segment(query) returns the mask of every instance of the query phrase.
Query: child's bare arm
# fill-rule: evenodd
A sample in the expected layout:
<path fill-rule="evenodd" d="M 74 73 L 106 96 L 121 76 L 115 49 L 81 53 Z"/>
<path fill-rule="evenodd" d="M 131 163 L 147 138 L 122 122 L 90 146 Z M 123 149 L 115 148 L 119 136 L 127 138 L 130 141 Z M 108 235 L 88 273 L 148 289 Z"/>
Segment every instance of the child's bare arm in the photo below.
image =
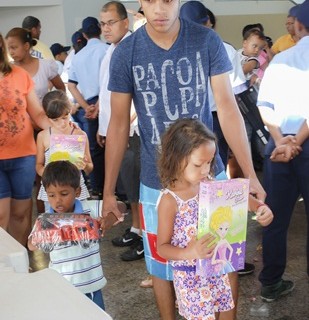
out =
<path fill-rule="evenodd" d="M 86 163 L 84 170 L 87 175 L 89 175 L 93 170 L 93 164 L 92 159 L 90 153 L 89 143 L 88 138 L 86 140 L 85 155 L 84 159 Z"/>
<path fill-rule="evenodd" d="M 258 63 L 257 60 L 253 59 L 251 60 L 250 60 L 244 63 L 242 67 L 243 69 L 243 71 L 245 75 L 251 72 L 258 67 Z"/>
<path fill-rule="evenodd" d="M 36 171 L 39 176 L 42 176 L 43 173 L 45 168 L 45 150 L 44 139 L 45 133 L 46 132 L 42 131 L 38 134 L 36 143 L 37 147 L 36 162 Z"/>
<path fill-rule="evenodd" d="M 162 196 L 162 197 L 160 202 L 158 206 L 158 227 L 157 244 L 157 248 L 159 255 L 168 260 L 189 260 L 198 258 L 202 258 L 211 257 L 212 254 L 215 247 L 215 243 L 210 247 L 208 247 L 215 238 L 212 234 L 208 234 L 197 240 L 195 236 L 189 243 L 186 248 L 181 248 L 171 245 L 171 240 L 173 233 L 173 229 L 175 216 L 177 209 L 177 205 L 175 200 L 170 194 L 166 194 Z"/>

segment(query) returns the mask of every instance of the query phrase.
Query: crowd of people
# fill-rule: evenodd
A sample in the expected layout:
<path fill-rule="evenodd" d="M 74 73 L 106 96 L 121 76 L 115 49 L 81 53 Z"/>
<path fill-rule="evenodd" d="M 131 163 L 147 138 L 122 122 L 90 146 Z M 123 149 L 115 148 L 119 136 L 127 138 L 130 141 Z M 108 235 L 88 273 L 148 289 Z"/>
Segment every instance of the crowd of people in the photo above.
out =
<path fill-rule="evenodd" d="M 180 315 L 187 319 L 237 319 L 238 271 L 207 278 L 196 275 L 196 260 L 214 255 L 215 237 L 210 233 L 197 240 L 197 222 L 199 183 L 204 180 L 244 177 L 250 181 L 249 210 L 256 212 L 257 220 L 263 228 L 263 268 L 259 276 L 262 300 L 271 302 L 294 290 L 294 282 L 283 279 L 286 264 L 287 233 L 294 206 L 299 197 L 303 196 L 308 222 L 309 202 L 309 167 L 308 90 L 304 87 L 309 81 L 309 0 L 290 9 L 286 23 L 288 34 L 274 42 L 264 34 L 264 27 L 259 23 L 243 26 L 243 46 L 238 50 L 222 40 L 215 31 L 216 16 L 199 1 L 188 1 L 181 6 L 179 1 L 141 1 L 139 12 L 133 14 L 137 26 L 130 32 L 128 12 L 120 1 L 110 1 L 103 6 L 98 18 L 86 16 L 81 26 L 72 36 L 72 48 L 55 42 L 49 48 L 40 40 L 41 26 L 39 19 L 28 15 L 21 24 L 0 37 L 0 226 L 30 250 L 36 250 L 31 241 L 33 184 L 36 188 L 37 212 L 61 213 L 66 212 L 89 213 L 100 222 L 103 236 L 113 226 L 123 221 L 128 208 L 132 213 L 132 226 L 112 241 L 114 246 L 129 248 L 119 257 L 126 262 L 144 258 L 150 278 L 142 282 L 143 287 L 152 287 L 161 318 L 165 320 L 175 319 L 176 301 Z M 50 255 L 50 265 L 100 307 L 105 308 L 102 292 L 105 282 L 98 245 L 85 249 L 69 245 L 56 248 Z M 58 134 L 84 136 L 86 141 L 84 155 L 75 161 L 50 161 L 51 136 Z M 257 160 L 263 163 L 263 187 L 256 174 Z M 252 273 L 255 267 L 246 263 L 240 274 Z M 307 272 L 309 276 L 309 235 L 307 235 Z M 267 127 L 267 140 L 259 133 Z M 245 112 L 239 104 L 245 104 L 250 111 Z M 248 96 L 254 100 L 248 105 Z"/>

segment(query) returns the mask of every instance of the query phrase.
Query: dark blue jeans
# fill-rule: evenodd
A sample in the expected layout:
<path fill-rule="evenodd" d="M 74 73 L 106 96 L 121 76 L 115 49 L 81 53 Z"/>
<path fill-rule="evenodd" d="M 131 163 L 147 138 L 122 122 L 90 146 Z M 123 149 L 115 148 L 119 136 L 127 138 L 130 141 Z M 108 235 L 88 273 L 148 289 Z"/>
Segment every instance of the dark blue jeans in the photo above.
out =
<path fill-rule="evenodd" d="M 224 137 L 219 121 L 218 117 L 217 112 L 212 112 L 213 122 L 213 131 L 216 135 L 218 142 L 219 153 L 223 163 L 225 169 L 226 171 L 228 161 L 229 153 L 229 147 Z"/>
<path fill-rule="evenodd" d="M 90 293 L 86 293 L 85 295 L 96 304 L 102 309 L 105 310 L 105 307 L 103 297 L 101 290 L 97 290 L 97 291 Z"/>
<path fill-rule="evenodd" d="M 89 176 L 92 190 L 96 192 L 102 192 L 103 188 L 104 176 L 104 149 L 100 147 L 96 140 L 96 136 L 98 129 L 98 118 L 94 119 L 89 119 L 85 118 L 85 112 L 83 108 L 80 108 L 74 116 L 73 114 L 73 119 L 77 122 L 83 131 L 85 131 L 88 137 L 91 157 L 94 167 L 92 171 Z M 95 104 L 99 98 L 97 97 L 94 98 L 87 101 L 88 104 Z"/>
<path fill-rule="evenodd" d="M 73 120 L 77 123 L 82 130 L 88 134 L 88 122 L 86 118 L 85 117 L 85 111 L 81 106 L 74 115 L 72 115 Z"/>
<path fill-rule="evenodd" d="M 263 268 L 258 278 L 264 286 L 276 284 L 281 279 L 286 267 L 287 251 L 287 237 L 288 229 L 295 204 L 300 195 L 303 197 L 307 219 L 307 231 L 309 223 L 309 142 L 308 138 L 302 146 L 303 150 L 301 153 L 288 163 L 277 163 L 273 162 L 269 159 L 271 152 L 274 148 L 274 141 L 270 138 L 265 151 L 264 174 L 264 187 L 267 194 L 266 202 L 272 210 L 274 215 L 274 220 L 268 227 L 263 228 Z M 307 234 L 307 272 L 309 276 L 309 234 Z"/>

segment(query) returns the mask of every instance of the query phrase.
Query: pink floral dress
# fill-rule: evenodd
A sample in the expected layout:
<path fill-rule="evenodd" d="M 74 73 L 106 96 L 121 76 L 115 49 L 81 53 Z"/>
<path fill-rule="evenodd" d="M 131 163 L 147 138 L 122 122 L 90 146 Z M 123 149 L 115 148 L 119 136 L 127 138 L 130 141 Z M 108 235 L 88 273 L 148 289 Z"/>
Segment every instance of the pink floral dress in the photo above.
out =
<path fill-rule="evenodd" d="M 202 320 L 215 320 L 215 312 L 228 311 L 234 307 L 230 285 L 227 275 L 221 275 L 208 278 L 197 276 L 195 270 L 196 260 L 175 260 L 170 261 L 173 268 L 173 273 L 174 285 L 180 314 L 187 319 Z M 185 248 L 191 239 L 196 236 L 197 232 L 198 210 L 198 195 L 191 199 L 184 201 L 178 197 L 175 193 L 165 188 L 164 193 L 170 193 L 176 200 L 178 208 L 175 218 L 174 225 L 174 230 L 171 242 L 173 246 Z"/>

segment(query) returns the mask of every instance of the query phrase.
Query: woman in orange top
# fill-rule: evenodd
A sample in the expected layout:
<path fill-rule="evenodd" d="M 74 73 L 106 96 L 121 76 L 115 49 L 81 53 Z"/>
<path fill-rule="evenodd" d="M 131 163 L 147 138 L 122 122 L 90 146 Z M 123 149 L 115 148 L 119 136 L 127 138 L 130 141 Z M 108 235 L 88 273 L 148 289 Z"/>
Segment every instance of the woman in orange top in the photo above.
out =
<path fill-rule="evenodd" d="M 24 69 L 10 64 L 7 57 L 7 52 L 2 35 L 0 33 L 0 226 L 6 230 L 18 241 L 22 244 L 26 245 L 29 232 L 30 234 L 32 206 L 32 190 L 35 174 L 35 163 L 36 147 L 34 139 L 32 121 L 41 128 L 47 128 L 49 124 L 48 120 L 43 110 L 35 93 L 32 79 Z"/>

